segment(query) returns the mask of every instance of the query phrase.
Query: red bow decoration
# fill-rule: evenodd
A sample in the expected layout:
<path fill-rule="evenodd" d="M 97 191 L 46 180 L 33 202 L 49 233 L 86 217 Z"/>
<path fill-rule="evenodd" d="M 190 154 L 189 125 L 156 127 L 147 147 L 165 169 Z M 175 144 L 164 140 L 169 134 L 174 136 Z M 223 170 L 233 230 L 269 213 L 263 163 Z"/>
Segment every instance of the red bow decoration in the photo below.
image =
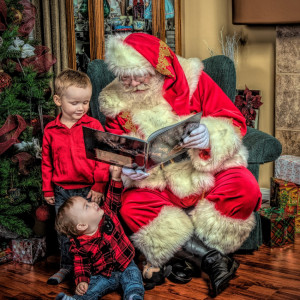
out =
<path fill-rule="evenodd" d="M 23 59 L 21 63 L 24 67 L 28 66 L 32 66 L 34 70 L 38 73 L 44 73 L 48 72 L 52 65 L 56 63 L 56 59 L 54 55 L 48 52 L 51 50 L 47 46 L 37 45 L 34 52 L 36 56 L 33 56 Z M 16 70 L 20 72 L 22 71 L 21 66 L 17 64 L 16 66 Z"/>
<path fill-rule="evenodd" d="M 22 20 L 20 25 L 18 31 L 20 35 L 25 37 L 29 35 L 29 34 L 32 30 L 35 24 L 36 8 L 29 0 L 22 0 L 18 3 L 23 6 L 22 15 Z M 4 32 L 7 28 L 7 7 L 5 1 L 6 0 L 0 0 L 0 32 Z"/>
<path fill-rule="evenodd" d="M 0 32 L 5 31 L 7 27 L 7 21 L 6 23 L 7 15 L 7 8 L 6 4 L 4 0 L 0 0 Z"/>

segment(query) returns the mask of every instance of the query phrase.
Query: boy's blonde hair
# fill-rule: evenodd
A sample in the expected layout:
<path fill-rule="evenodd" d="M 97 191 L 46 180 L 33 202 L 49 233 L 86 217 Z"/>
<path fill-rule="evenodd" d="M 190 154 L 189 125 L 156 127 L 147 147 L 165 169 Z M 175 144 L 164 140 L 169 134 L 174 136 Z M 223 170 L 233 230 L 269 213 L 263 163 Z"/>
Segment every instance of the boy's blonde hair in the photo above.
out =
<path fill-rule="evenodd" d="M 81 88 L 85 88 L 89 86 L 92 86 L 91 82 L 87 74 L 83 73 L 83 72 L 70 69 L 67 69 L 63 71 L 56 77 L 55 82 L 55 95 L 62 96 L 67 88 L 71 86 L 75 86 Z"/>
<path fill-rule="evenodd" d="M 68 236 L 76 236 L 80 235 L 80 232 L 76 229 L 77 224 L 76 220 L 73 218 L 75 217 L 70 214 L 70 209 L 73 207 L 74 203 L 78 198 L 80 196 L 73 196 L 69 198 L 60 206 L 55 221 L 55 227 L 58 232 L 62 234 L 64 234 Z"/>

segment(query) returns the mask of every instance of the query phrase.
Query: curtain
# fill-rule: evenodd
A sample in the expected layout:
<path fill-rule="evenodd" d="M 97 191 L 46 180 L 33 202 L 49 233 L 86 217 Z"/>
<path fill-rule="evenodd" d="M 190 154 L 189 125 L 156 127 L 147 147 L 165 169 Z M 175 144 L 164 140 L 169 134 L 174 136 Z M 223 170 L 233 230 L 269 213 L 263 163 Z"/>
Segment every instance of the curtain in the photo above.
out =
<path fill-rule="evenodd" d="M 32 3 L 37 9 L 36 23 L 33 34 L 34 34 L 34 38 L 40 41 L 42 45 L 47 46 L 52 54 L 56 57 L 57 61 L 50 70 L 56 76 L 64 69 L 68 68 L 68 52 L 67 41 L 66 0 L 32 0 Z"/>

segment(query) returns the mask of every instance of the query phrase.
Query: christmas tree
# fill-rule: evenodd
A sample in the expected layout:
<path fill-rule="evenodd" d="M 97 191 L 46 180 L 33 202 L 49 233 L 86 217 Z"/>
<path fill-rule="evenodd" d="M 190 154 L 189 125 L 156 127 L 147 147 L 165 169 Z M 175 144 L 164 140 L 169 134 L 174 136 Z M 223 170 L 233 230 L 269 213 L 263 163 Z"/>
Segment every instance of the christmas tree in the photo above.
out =
<path fill-rule="evenodd" d="M 28 237 L 32 236 L 33 218 L 36 209 L 41 205 L 43 200 L 41 188 L 41 150 L 43 130 L 47 122 L 54 118 L 55 110 L 51 96 L 49 85 L 52 75 L 48 71 L 56 61 L 48 49 L 30 36 L 35 23 L 36 8 L 27 0 L 0 0 L 0 137 L 0 238 L 4 232 L 10 232 L 22 237 Z"/>

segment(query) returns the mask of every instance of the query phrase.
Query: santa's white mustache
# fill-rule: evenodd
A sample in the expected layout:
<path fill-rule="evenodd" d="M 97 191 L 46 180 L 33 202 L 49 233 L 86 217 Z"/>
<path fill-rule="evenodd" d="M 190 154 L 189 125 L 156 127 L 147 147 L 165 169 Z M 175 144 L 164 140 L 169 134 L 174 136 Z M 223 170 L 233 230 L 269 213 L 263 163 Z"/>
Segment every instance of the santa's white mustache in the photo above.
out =
<path fill-rule="evenodd" d="M 142 83 L 137 86 L 135 87 L 130 86 L 128 87 L 124 87 L 124 91 L 126 92 L 130 92 L 141 91 L 148 90 L 150 87 L 150 85 L 145 83 Z"/>

